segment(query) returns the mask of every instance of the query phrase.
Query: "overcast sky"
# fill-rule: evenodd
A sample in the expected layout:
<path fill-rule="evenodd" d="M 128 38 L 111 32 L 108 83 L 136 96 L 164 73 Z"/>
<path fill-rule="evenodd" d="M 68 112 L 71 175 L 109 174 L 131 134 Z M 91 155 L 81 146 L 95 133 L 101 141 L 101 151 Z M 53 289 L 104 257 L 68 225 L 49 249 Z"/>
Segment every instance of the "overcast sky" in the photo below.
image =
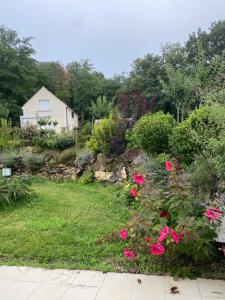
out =
<path fill-rule="evenodd" d="M 35 38 L 32 44 L 36 52 L 36 59 L 42 61 L 60 61 L 65 64 L 74 60 L 90 59 L 96 68 L 107 76 L 129 71 L 133 60 L 139 57 L 143 57 L 146 53 L 159 53 L 161 45 L 167 42 L 185 41 L 190 33 L 198 28 L 207 29 L 212 21 L 225 19 L 225 0 L 0 0 L 0 23 L 10 28 L 18 31 L 20 36 L 26 37 L 31 36 Z"/>

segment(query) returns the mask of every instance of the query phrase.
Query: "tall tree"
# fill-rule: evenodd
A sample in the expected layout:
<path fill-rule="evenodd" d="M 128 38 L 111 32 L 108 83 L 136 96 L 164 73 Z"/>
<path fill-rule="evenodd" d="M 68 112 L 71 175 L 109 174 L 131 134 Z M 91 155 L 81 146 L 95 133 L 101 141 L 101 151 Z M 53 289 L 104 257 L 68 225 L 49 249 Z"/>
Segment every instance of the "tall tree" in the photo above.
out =
<path fill-rule="evenodd" d="M 21 107 L 25 102 L 32 94 L 35 90 L 36 80 L 36 63 L 33 57 L 34 51 L 30 43 L 32 38 L 19 38 L 16 31 L 11 30 L 4 27 L 0 27 L 0 95 L 1 103 L 5 104 L 9 110 L 9 117 L 12 119 L 13 123 L 17 123 L 19 119 L 19 115 L 21 114 Z"/>

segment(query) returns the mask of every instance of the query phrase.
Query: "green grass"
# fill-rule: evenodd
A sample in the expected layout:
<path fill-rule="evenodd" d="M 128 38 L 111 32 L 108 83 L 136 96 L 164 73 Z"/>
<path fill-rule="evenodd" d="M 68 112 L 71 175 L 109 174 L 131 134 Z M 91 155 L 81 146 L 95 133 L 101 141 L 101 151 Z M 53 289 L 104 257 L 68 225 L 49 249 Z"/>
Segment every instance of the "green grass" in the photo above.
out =
<path fill-rule="evenodd" d="M 19 203 L 0 210 L 0 264 L 38 266 L 52 268 L 85 269 L 128 272 L 134 266 L 138 272 L 149 274 L 167 274 L 173 270 L 190 272 L 190 276 L 198 276 L 225 279 L 225 260 L 207 264 L 192 264 L 188 261 L 172 260 L 165 257 L 158 257 L 138 254 L 137 260 L 131 262 L 123 257 L 123 250 L 127 243 L 118 240 L 118 231 L 130 220 L 130 213 L 121 199 L 117 196 L 118 188 L 96 184 L 85 185 L 70 182 L 60 183 L 46 181 L 33 184 L 36 195 L 29 203 Z"/>
<path fill-rule="evenodd" d="M 61 268 L 96 269 L 106 271 L 111 271 L 117 269 L 113 262 L 115 256 L 122 256 L 122 250 L 123 246 L 120 241 L 110 241 L 104 240 L 104 237 L 111 236 L 113 232 L 118 232 L 119 230 L 129 218 L 129 214 L 126 208 L 116 195 L 117 188 L 113 187 L 105 187 L 99 184 L 86 185 L 82 185 L 78 183 L 60 183 L 46 182 L 44 183 L 36 183 L 33 187 L 37 195 L 31 202 L 10 207 L 0 212 L 0 226 L 1 230 L 0 239 L 0 259 L 2 264 L 21 264 L 37 266 L 44 266 Z"/>

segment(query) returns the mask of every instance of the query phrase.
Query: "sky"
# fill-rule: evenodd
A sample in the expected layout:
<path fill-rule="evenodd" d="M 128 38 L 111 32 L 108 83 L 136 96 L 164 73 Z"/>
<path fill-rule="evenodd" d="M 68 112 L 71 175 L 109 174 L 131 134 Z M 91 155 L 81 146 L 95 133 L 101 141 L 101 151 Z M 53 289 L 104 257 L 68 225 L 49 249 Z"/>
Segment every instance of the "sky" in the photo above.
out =
<path fill-rule="evenodd" d="M 142 57 L 148 53 L 158 54 L 162 45 L 168 42 L 183 42 L 188 39 L 188 34 L 200 28 L 207 30 L 210 26 L 211 22 L 225 19 L 225 0 L 0 0 L 0 24 L 17 31 L 20 37 L 34 37 L 32 45 L 36 52 L 35 58 L 40 61 L 59 61 L 65 64 L 83 59 L 90 59 L 97 71 L 101 71 L 108 77 L 130 71 L 132 63 L 135 59 Z"/>

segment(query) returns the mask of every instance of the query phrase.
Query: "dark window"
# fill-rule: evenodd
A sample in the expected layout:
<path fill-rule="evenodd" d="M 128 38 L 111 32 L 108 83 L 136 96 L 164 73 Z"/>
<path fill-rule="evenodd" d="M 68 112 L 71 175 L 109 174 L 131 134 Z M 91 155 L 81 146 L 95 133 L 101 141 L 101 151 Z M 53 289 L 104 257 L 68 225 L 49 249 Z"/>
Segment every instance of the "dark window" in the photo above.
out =
<path fill-rule="evenodd" d="M 74 112 L 71 113 L 72 118 L 74 118 Z"/>

